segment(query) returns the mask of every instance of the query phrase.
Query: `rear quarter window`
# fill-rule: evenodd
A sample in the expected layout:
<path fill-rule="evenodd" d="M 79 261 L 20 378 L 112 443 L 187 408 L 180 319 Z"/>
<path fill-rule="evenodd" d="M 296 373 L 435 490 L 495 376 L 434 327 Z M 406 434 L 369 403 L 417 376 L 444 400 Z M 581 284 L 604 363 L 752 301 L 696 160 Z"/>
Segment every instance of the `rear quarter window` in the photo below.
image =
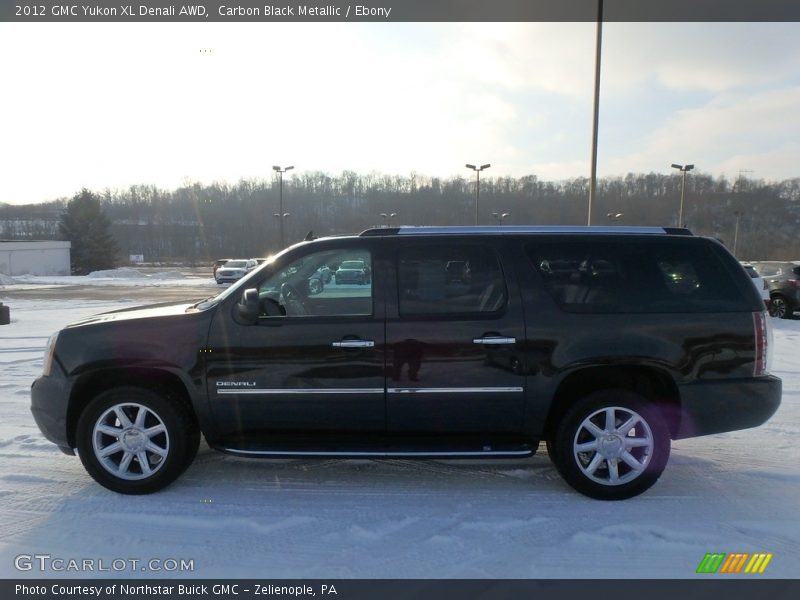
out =
<path fill-rule="evenodd" d="M 573 240 L 545 241 L 529 244 L 526 251 L 534 269 L 538 272 L 548 293 L 564 311 L 579 313 L 664 313 L 737 312 L 750 310 L 750 303 L 742 294 L 726 265 L 715 254 L 705 241 L 698 239 L 682 239 L 645 240 L 639 239 Z"/>

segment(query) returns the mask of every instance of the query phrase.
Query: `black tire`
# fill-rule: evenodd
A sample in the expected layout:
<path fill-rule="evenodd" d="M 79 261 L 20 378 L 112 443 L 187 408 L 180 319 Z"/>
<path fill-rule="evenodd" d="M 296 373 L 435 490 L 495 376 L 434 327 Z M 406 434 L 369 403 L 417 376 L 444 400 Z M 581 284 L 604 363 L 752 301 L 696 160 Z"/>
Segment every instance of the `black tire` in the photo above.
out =
<path fill-rule="evenodd" d="M 548 445 L 548 452 L 561 475 L 574 489 L 589 497 L 601 500 L 622 500 L 641 494 L 658 480 L 668 461 L 670 450 L 670 437 L 669 432 L 657 407 L 639 395 L 625 390 L 605 390 L 593 393 L 577 401 L 564 415 L 557 427 L 554 439 Z M 588 421 L 600 430 L 609 431 L 606 425 L 606 409 L 613 409 L 615 427 L 621 427 L 624 422 L 635 415 L 639 419 L 630 431 L 633 435 L 614 431 L 602 438 L 596 438 L 590 433 Z M 599 449 L 580 452 L 576 444 L 603 444 L 604 453 Z M 640 440 L 650 440 L 650 446 L 627 447 L 635 440 L 637 445 Z M 643 465 L 641 469 L 634 469 L 626 460 Z M 589 472 L 594 464 L 593 473 Z"/>
<path fill-rule="evenodd" d="M 793 311 L 786 298 L 781 295 L 776 295 L 771 298 L 770 311 L 770 315 L 784 319 L 791 319 L 793 315 Z"/>
<path fill-rule="evenodd" d="M 80 415 L 76 431 L 76 442 L 80 458 L 89 475 L 107 489 L 124 494 L 148 494 L 162 489 L 170 484 L 187 469 L 195 457 L 199 447 L 200 433 L 191 409 L 183 402 L 148 389 L 130 386 L 122 386 L 102 392 L 90 402 Z M 132 425 L 126 428 L 116 416 L 115 407 L 121 409 Z M 117 436 L 96 431 L 95 426 L 122 430 L 122 435 Z M 119 450 L 101 459 L 98 455 L 100 449 L 112 449 L 112 446 L 120 446 Z M 133 421 L 144 406 L 144 421 L 139 429 Z M 119 469 L 128 454 L 124 475 L 112 473 L 111 468 Z M 163 432 L 147 436 L 143 431 L 162 426 Z M 152 474 L 145 473 L 138 456 L 143 456 Z M 149 452 L 150 445 L 143 445 L 150 441 L 162 454 Z M 140 447 L 138 455 L 130 449 Z"/>
<path fill-rule="evenodd" d="M 555 456 L 556 452 L 555 441 L 547 439 L 545 443 L 546 443 L 547 452 L 551 462 L 558 468 Z"/>

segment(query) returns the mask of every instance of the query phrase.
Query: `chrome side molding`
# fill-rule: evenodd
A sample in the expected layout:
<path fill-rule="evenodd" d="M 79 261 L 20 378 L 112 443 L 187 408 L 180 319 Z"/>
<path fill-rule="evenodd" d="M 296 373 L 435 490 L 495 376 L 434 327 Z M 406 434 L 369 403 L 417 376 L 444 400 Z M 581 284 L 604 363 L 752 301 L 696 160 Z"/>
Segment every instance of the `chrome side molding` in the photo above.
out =
<path fill-rule="evenodd" d="M 508 345 L 515 344 L 517 340 L 513 337 L 497 336 L 483 336 L 485 337 L 476 338 L 472 339 L 474 344 L 485 345 Z"/>
<path fill-rule="evenodd" d="M 351 340 L 346 340 L 336 341 L 332 342 L 332 347 L 337 348 L 361 348 L 374 347 L 375 343 L 371 340 Z"/>

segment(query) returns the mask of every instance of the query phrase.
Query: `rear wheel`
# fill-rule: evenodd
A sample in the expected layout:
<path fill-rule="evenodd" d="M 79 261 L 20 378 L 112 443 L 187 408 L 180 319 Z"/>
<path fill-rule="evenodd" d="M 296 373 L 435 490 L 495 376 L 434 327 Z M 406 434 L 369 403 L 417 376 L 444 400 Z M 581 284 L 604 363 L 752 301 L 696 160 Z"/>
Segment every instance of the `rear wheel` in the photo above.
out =
<path fill-rule="evenodd" d="M 576 490 L 594 499 L 617 500 L 630 498 L 645 491 L 657 481 L 667 464 L 670 450 L 669 432 L 657 408 L 637 394 L 623 390 L 608 390 L 591 394 L 578 401 L 563 417 L 557 428 L 554 440 L 548 446 L 551 458 L 564 479 Z"/>
<path fill-rule="evenodd" d="M 77 427 L 76 440 L 80 458 L 87 471 L 98 483 L 111 490 L 126 494 L 144 494 L 160 490 L 174 481 L 191 463 L 198 450 L 200 433 L 189 409 L 180 401 L 168 398 L 148 389 L 125 386 L 105 391 L 92 400 L 80 416 Z"/>

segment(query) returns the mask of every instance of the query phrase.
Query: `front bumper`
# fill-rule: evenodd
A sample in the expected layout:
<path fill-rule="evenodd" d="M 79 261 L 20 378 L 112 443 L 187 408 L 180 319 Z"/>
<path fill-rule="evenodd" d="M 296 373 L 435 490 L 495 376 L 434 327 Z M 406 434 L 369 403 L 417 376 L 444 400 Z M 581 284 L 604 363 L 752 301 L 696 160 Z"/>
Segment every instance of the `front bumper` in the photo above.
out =
<path fill-rule="evenodd" d="M 777 410 L 781 403 L 782 383 L 778 377 L 769 376 L 740 379 L 701 381 L 679 386 L 681 401 L 681 421 L 675 439 L 679 439 L 739 430 L 758 426 L 766 422 Z"/>
<path fill-rule="evenodd" d="M 344 276 L 336 276 L 336 284 L 361 284 L 365 282 L 365 277 L 357 275 L 348 275 Z"/>
<path fill-rule="evenodd" d="M 66 378 L 55 374 L 57 370 L 54 364 L 53 375 L 40 377 L 33 382 L 31 390 L 31 411 L 37 425 L 44 436 L 50 441 L 54 443 L 64 452 L 70 455 L 74 454 L 68 435 L 67 421 L 70 392 L 70 384 Z"/>

